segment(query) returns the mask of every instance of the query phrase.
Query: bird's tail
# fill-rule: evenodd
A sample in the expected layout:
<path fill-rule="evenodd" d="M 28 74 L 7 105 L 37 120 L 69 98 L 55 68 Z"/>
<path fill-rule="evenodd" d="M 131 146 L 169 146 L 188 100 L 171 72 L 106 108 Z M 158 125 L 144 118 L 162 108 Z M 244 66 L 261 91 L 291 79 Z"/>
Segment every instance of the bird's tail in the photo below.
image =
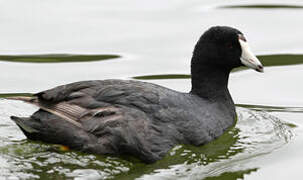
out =
<path fill-rule="evenodd" d="M 29 125 L 31 124 L 28 123 L 31 119 L 27 117 L 20 117 L 13 116 L 9 117 L 23 130 L 21 131 L 24 131 L 28 133 L 35 133 L 40 132 Z"/>
<path fill-rule="evenodd" d="M 40 124 L 36 121 L 30 117 L 21 117 L 11 116 L 10 118 L 17 124 L 27 138 L 33 140 L 39 140 L 40 133 L 39 129 Z"/>

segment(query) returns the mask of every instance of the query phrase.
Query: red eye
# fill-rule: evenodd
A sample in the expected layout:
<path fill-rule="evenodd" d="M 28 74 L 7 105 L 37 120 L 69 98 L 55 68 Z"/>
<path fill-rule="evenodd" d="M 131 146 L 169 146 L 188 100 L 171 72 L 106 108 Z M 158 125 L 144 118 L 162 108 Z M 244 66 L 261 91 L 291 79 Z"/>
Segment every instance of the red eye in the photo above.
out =
<path fill-rule="evenodd" d="M 233 47 L 234 46 L 230 43 L 227 43 L 226 46 L 227 48 L 232 49 Z"/>

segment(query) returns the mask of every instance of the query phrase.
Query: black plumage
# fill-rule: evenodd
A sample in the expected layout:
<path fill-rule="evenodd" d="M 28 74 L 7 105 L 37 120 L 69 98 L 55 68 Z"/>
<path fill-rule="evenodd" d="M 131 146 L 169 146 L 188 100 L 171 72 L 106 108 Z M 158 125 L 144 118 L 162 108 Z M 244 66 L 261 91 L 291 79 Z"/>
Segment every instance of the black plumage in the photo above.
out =
<path fill-rule="evenodd" d="M 113 80 L 85 81 L 68 84 L 38 93 L 33 97 L 15 97 L 10 99 L 21 100 L 37 105 L 41 108 L 29 118 L 11 117 L 29 139 L 65 145 L 80 151 L 101 154 L 128 154 L 139 158 L 145 162 L 150 163 L 160 159 L 174 146 L 178 144 L 190 144 L 198 146 L 214 140 L 235 123 L 236 116 L 234 104 L 227 87 L 229 73 L 234 68 L 242 65 L 240 60 L 241 50 L 238 40 L 238 35 L 243 33 L 233 28 L 216 26 L 211 28 L 202 35 L 194 49 L 191 66 L 192 78 L 192 89 L 190 93 L 182 93 L 157 85 L 149 83 L 129 80 Z"/>

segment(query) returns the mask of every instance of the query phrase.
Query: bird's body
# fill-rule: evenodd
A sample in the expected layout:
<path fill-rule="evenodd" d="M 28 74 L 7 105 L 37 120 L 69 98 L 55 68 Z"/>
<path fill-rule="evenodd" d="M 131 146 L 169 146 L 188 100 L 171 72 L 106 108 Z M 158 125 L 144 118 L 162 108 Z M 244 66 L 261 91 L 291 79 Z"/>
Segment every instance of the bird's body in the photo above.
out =
<path fill-rule="evenodd" d="M 79 82 L 57 87 L 53 89 L 39 93 L 36 98 L 30 98 L 29 102 L 38 105 L 41 109 L 28 119 L 25 118 L 23 122 L 25 126 L 30 126 L 34 132 L 29 133 L 25 131 L 25 134 L 32 139 L 36 140 L 40 140 L 51 143 L 57 143 L 66 145 L 72 148 L 88 152 L 106 154 L 129 154 L 140 157 L 143 161 L 152 162 L 161 158 L 176 144 L 187 144 L 202 145 L 212 140 L 221 134 L 234 123 L 235 115 L 234 110 L 229 110 L 230 103 L 230 99 L 226 99 L 226 103 L 220 103 L 203 99 L 194 94 L 177 92 L 154 84 L 136 81 L 108 80 L 102 81 L 87 81 Z M 198 117 L 208 117 L 202 119 Z M 231 121 L 226 121 L 226 119 L 231 119 Z"/>
<path fill-rule="evenodd" d="M 83 81 L 56 87 L 36 94 L 32 98 L 16 97 L 11 99 L 22 100 L 40 107 L 30 118 L 11 117 L 29 139 L 44 141 L 50 143 L 63 144 L 80 151 L 101 154 L 129 154 L 135 156 L 148 163 L 161 159 L 172 147 L 178 144 L 186 144 L 201 145 L 211 141 L 223 134 L 224 131 L 235 123 L 236 116 L 234 104 L 227 88 L 228 76 L 232 68 L 240 66 L 240 62 L 232 56 L 227 58 L 231 65 L 226 66 L 221 64 L 216 66 L 208 61 L 213 58 L 202 50 L 197 50 L 206 38 L 202 36 L 196 47 L 192 61 L 192 89 L 190 93 L 182 93 L 154 84 L 143 82 L 127 80 L 115 80 Z M 240 32 L 232 28 L 224 27 L 223 32 L 239 34 Z M 214 50 L 211 45 L 206 47 L 205 51 Z M 218 31 L 223 27 L 217 27 L 207 33 L 213 33 L 214 29 Z M 238 50 L 235 55 L 240 57 L 242 51 Z M 220 53 L 219 50 L 212 53 Z M 203 35 L 208 37 L 211 35 Z"/>

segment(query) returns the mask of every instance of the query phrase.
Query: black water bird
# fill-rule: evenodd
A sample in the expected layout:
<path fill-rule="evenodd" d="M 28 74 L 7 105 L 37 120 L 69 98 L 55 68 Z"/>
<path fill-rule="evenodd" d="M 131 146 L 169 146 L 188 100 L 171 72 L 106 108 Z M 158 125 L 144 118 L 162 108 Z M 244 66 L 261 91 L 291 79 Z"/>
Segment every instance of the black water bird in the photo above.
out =
<path fill-rule="evenodd" d="M 252 54 L 242 33 L 236 29 L 229 27 L 217 26 L 209 29 L 201 36 L 195 47 L 191 62 L 192 87 L 190 93 L 181 93 L 155 84 L 129 80 L 106 80 L 77 82 L 61 86 L 35 94 L 34 97 L 12 97 L 13 100 L 21 100 L 39 107 L 40 109 L 29 117 L 10 117 L 29 139 L 65 145 L 73 149 L 89 153 L 118 155 L 125 154 L 134 156 L 147 163 L 151 163 L 162 158 L 171 148 L 178 144 L 191 144 L 197 146 L 210 142 L 221 135 L 235 123 L 236 115 L 234 104 L 227 87 L 229 74 L 233 68 L 245 65 L 258 71 L 263 72 L 262 63 Z"/>

